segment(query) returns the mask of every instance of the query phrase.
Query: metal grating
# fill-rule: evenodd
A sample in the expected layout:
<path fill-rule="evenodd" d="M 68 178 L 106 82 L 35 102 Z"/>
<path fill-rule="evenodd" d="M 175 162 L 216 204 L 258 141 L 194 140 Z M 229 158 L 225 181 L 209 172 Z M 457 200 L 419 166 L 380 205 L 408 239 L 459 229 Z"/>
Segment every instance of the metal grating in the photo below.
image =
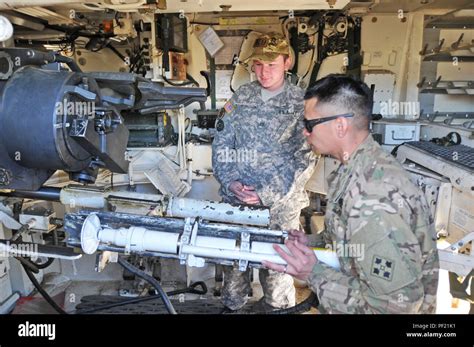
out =
<path fill-rule="evenodd" d="M 137 303 L 127 304 L 111 308 L 96 311 L 92 314 L 169 314 L 160 298 L 158 296 L 157 299 Z M 171 300 L 172 303 L 178 314 L 222 314 L 225 308 L 219 300 L 209 299 L 199 299 L 197 300 L 188 300 L 181 302 L 178 300 Z M 79 315 L 83 311 L 101 307 L 100 306 L 112 304 L 130 300 L 130 298 L 116 296 L 92 295 L 90 296 L 81 297 L 81 303 L 76 306 L 76 311 Z"/>
<path fill-rule="evenodd" d="M 474 149 L 470 147 L 463 145 L 455 145 L 447 147 L 441 146 L 431 142 L 425 141 L 406 142 L 404 145 L 418 149 L 435 156 L 445 161 L 454 165 L 462 167 L 470 171 L 474 171 Z"/>

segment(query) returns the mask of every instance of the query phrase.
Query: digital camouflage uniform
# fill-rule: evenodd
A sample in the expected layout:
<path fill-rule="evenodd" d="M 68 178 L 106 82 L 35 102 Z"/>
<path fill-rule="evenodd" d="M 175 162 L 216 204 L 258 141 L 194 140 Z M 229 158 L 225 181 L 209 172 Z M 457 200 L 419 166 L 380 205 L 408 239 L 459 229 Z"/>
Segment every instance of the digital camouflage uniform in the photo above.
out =
<path fill-rule="evenodd" d="M 302 89 L 286 82 L 283 91 L 265 102 L 261 99 L 261 85 L 256 81 L 240 87 L 224 107 L 224 112 L 216 124 L 217 131 L 213 144 L 213 165 L 214 175 L 221 185 L 220 194 L 225 202 L 237 204 L 241 203 L 227 187 L 233 181 L 238 181 L 245 185 L 253 186 L 258 194 L 263 205 L 270 207 L 271 228 L 287 230 L 298 229 L 300 212 L 309 202 L 304 186 L 310 177 L 314 168 L 315 158 L 302 134 L 303 124 L 304 93 Z M 264 302 L 272 307 L 281 308 L 289 307 L 295 305 L 295 292 L 292 276 L 262 269 L 259 276 L 264 292 Z M 241 308 L 247 301 L 246 296 L 250 290 L 249 272 L 240 272 L 237 268 L 225 267 L 222 299 L 225 306 L 233 310 Z M 250 154 L 245 160 L 227 160 L 222 154 L 231 149 Z"/>
<path fill-rule="evenodd" d="M 408 174 L 392 156 L 384 152 L 370 135 L 351 156 L 348 162 L 330 176 L 324 236 L 327 244 L 337 245 L 336 250 L 363 247 L 361 254 L 337 254 L 341 265 L 340 271 L 320 263 L 316 264 L 308 280 L 309 285 L 319 298 L 321 312 L 330 313 L 435 313 L 439 265 L 434 226 L 429 207 L 421 190 L 410 181 Z"/>

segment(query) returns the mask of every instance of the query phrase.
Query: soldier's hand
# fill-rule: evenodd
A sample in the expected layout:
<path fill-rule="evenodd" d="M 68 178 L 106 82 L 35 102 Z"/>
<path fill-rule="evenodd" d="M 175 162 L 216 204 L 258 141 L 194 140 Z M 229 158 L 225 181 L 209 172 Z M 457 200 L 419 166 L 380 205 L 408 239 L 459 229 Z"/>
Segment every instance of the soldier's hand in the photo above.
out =
<path fill-rule="evenodd" d="M 234 181 L 230 183 L 228 188 L 238 199 L 244 203 L 249 204 L 260 204 L 260 199 L 258 195 L 254 190 L 254 187 L 250 186 L 246 186 L 241 183 L 242 182 L 236 181 Z"/>
<path fill-rule="evenodd" d="M 244 185 L 243 189 L 246 195 L 247 195 L 247 199 L 243 202 L 245 202 L 248 204 L 261 204 L 261 202 L 260 198 L 255 190 L 256 189 L 252 186 L 250 186 Z"/>
<path fill-rule="evenodd" d="M 314 266 L 318 260 L 312 249 L 306 246 L 301 244 L 297 241 L 291 241 L 287 240 L 284 244 L 288 247 L 289 254 L 283 250 L 280 246 L 276 245 L 273 246 L 275 250 L 287 263 L 287 265 L 276 264 L 268 261 L 262 261 L 262 264 L 266 267 L 273 270 L 291 275 L 305 282 L 311 273 Z"/>
<path fill-rule="evenodd" d="M 288 240 L 295 241 L 295 239 L 299 243 L 307 246 L 309 241 L 308 237 L 303 231 L 297 230 L 290 230 L 288 236 Z"/>

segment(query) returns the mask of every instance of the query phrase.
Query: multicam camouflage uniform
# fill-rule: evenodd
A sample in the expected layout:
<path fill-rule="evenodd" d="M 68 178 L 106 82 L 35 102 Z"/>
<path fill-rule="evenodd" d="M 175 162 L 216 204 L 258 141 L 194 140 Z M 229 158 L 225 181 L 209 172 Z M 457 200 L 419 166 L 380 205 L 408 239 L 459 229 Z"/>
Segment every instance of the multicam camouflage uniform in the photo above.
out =
<path fill-rule="evenodd" d="M 324 236 L 327 244 L 336 243 L 336 250 L 361 249 L 355 246 L 363 247 L 363 251 L 358 254 L 338 254 L 341 265 L 340 271 L 319 263 L 315 267 L 307 282 L 320 299 L 320 311 L 327 313 L 435 313 L 439 264 L 433 220 L 423 194 L 409 179 L 408 175 L 394 158 L 383 151 L 370 135 L 350 157 L 349 161 L 332 174 L 329 180 L 328 202 L 325 220 L 326 227 Z"/>
<path fill-rule="evenodd" d="M 261 98 L 261 85 L 257 82 L 253 82 L 240 87 L 234 95 L 225 105 L 223 115 L 216 124 L 217 131 L 213 144 L 213 168 L 215 176 L 221 185 L 220 193 L 224 201 L 237 204 L 241 203 L 227 187 L 233 181 L 238 181 L 243 184 L 255 187 L 263 205 L 270 207 L 271 228 L 287 230 L 298 229 L 300 211 L 310 203 L 303 188 L 313 171 L 315 159 L 302 135 L 303 123 L 303 90 L 286 82 L 283 91 L 265 102 Z M 268 270 L 260 270 L 259 278 L 263 288 L 265 303 L 273 307 L 282 308 L 293 306 L 295 302 L 295 292 L 292 276 Z M 224 284 L 222 294 L 222 299 L 225 306 L 233 310 L 241 308 L 247 301 L 246 295 L 250 292 L 249 272 L 240 272 L 237 268 L 225 267 L 224 272 Z M 237 153 L 233 158 L 228 153 Z"/>

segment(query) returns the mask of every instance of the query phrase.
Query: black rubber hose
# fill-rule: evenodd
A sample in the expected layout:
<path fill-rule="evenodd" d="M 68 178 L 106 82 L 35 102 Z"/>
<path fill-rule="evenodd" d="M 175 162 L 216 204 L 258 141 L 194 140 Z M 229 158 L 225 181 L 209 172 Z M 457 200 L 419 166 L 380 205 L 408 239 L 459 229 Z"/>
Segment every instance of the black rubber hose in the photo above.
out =
<path fill-rule="evenodd" d="M 38 291 L 49 304 L 60 314 L 67 314 L 49 295 L 41 286 L 31 271 L 29 267 L 22 262 L 23 267 L 28 277 Z"/>
<path fill-rule="evenodd" d="M 13 242 L 18 240 L 22 238 L 23 234 L 24 233 L 29 230 L 30 226 L 28 224 L 24 224 L 14 233 L 11 239 Z"/>
<path fill-rule="evenodd" d="M 294 306 L 289 308 L 269 311 L 261 312 L 251 312 L 254 314 L 263 314 L 276 315 L 295 314 L 299 314 L 308 311 L 313 307 L 317 307 L 319 305 L 319 301 L 317 295 L 313 292 L 311 292 L 307 299 L 306 299 L 302 302 Z"/>
<path fill-rule="evenodd" d="M 35 266 L 39 269 L 44 269 L 51 265 L 54 262 L 55 258 L 48 258 L 48 259 L 45 263 L 41 264 L 34 263 Z"/>
<path fill-rule="evenodd" d="M 44 269 L 48 267 L 54 262 L 55 258 L 47 258 L 47 260 L 45 263 L 39 264 L 35 262 L 32 263 L 39 269 Z M 57 246 L 58 244 L 57 234 L 57 230 L 55 229 L 52 231 L 53 235 L 53 245 Z"/>
<path fill-rule="evenodd" d="M 162 76 L 165 81 L 169 84 L 173 86 L 184 86 L 193 84 L 199 87 L 199 85 L 197 82 L 191 75 L 187 74 L 187 81 L 180 83 L 176 83 L 171 81 L 167 78 L 164 76 Z"/>
<path fill-rule="evenodd" d="M 37 274 L 39 273 L 39 269 L 36 265 L 36 264 L 29 260 L 29 259 L 21 257 L 15 257 L 21 264 L 27 267 L 28 267 L 29 270 Z"/>
<path fill-rule="evenodd" d="M 60 201 L 60 194 L 61 188 L 53 187 L 42 187 L 36 191 L 27 191 L 17 190 L 10 192 L 0 192 L 0 196 L 17 197 L 19 198 L 34 199 L 50 201 Z"/>
<path fill-rule="evenodd" d="M 126 261 L 122 258 L 118 257 L 118 263 L 123 267 L 134 274 L 150 283 L 157 291 L 161 297 L 165 306 L 170 314 L 177 314 L 177 313 L 168 297 L 157 280 L 143 271 L 137 268 Z"/>
<path fill-rule="evenodd" d="M 59 55 L 55 55 L 55 61 L 57 62 L 64 63 L 69 66 L 72 71 L 75 72 L 82 72 L 82 71 L 78 64 L 72 59 L 68 57 L 63 56 L 58 54 Z"/>

